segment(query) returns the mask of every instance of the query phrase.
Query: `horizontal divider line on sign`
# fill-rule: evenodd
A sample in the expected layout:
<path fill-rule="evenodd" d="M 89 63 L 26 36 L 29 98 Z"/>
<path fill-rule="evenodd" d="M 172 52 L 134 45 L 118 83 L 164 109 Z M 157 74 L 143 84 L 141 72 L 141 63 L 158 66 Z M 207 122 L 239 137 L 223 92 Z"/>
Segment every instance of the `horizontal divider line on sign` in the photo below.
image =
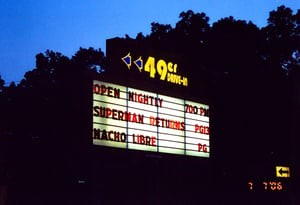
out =
<path fill-rule="evenodd" d="M 193 130 L 184 130 L 190 134 L 185 134 L 189 136 L 191 133 L 196 133 L 198 135 L 207 137 L 210 135 L 207 134 L 196 132 Z M 197 137 L 196 136 L 196 138 L 197 138 Z"/>

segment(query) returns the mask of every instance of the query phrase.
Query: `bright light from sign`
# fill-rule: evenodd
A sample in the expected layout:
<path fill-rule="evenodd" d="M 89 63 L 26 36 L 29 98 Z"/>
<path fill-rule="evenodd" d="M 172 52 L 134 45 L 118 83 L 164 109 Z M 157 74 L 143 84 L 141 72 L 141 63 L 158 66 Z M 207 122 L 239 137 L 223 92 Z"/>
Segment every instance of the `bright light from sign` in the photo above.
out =
<path fill-rule="evenodd" d="M 129 149 L 177 154 L 204 157 L 209 157 L 210 150 L 209 133 L 209 106 L 204 104 L 198 103 L 140 90 L 108 83 L 98 81 L 94 81 L 93 92 L 93 144 L 98 145 Z"/>

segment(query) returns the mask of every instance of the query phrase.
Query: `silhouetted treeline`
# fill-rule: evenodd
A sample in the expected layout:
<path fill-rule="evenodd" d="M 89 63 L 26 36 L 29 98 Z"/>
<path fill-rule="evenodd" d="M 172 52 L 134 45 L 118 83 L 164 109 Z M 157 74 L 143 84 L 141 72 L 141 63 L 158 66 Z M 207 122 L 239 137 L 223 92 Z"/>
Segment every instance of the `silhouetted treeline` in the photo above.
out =
<path fill-rule="evenodd" d="M 285 162 L 300 172 L 295 156 L 300 155 L 296 145 L 300 140 L 295 138 L 300 135 L 296 122 L 300 115 L 299 107 L 300 57 L 300 10 L 295 13 L 289 8 L 282 6 L 275 11 L 270 12 L 267 25 L 261 29 L 252 23 L 230 17 L 224 18 L 210 25 L 209 20 L 205 13 L 196 13 L 189 11 L 180 13 L 179 20 L 174 28 L 169 24 L 151 23 L 151 34 L 145 35 L 138 33 L 135 39 L 141 42 L 150 41 L 157 45 L 164 44 L 174 52 L 184 53 L 190 79 L 190 85 L 195 93 L 199 92 L 206 93 L 211 102 L 212 150 L 216 177 L 223 182 L 233 182 L 229 187 L 233 189 L 238 178 L 243 179 L 248 173 L 251 178 L 251 163 L 260 163 L 272 166 Z M 48 51 L 36 55 L 36 67 L 26 73 L 19 84 L 12 83 L 6 87 L 4 79 L 0 79 L 0 120 L 0 184 L 12 187 L 12 193 L 29 200 L 31 191 L 41 193 L 52 192 L 55 186 L 55 196 L 60 194 L 77 178 L 85 174 L 81 170 L 85 160 L 81 154 L 79 134 L 73 127 L 79 127 L 84 115 L 80 110 L 85 103 L 82 94 L 82 73 L 88 71 L 101 77 L 109 68 L 106 62 L 106 57 L 101 49 L 87 48 L 80 48 L 71 59 L 58 52 Z M 55 198 L 51 198 L 48 203 L 54 202 Z M 10 204 L 15 196 L 11 196 Z"/>

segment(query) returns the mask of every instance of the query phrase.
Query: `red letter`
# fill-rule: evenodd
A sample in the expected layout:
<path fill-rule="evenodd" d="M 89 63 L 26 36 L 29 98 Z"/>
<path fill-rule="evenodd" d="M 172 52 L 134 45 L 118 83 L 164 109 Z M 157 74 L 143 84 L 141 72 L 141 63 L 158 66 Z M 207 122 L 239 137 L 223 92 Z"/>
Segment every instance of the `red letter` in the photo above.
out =
<path fill-rule="evenodd" d="M 142 94 L 139 94 L 138 97 L 138 102 L 143 103 L 143 99 Z"/>
<path fill-rule="evenodd" d="M 150 125 L 155 125 L 155 118 L 152 116 L 150 116 Z"/>
<path fill-rule="evenodd" d="M 94 93 L 99 94 L 100 92 L 100 88 L 99 84 L 95 84 L 94 87 Z"/>
<path fill-rule="evenodd" d="M 118 132 L 114 132 L 114 141 L 118 141 L 119 143 L 120 139 L 119 141 L 120 133 Z"/>
<path fill-rule="evenodd" d="M 206 131 L 205 134 L 209 134 L 209 127 L 206 127 Z"/>
<path fill-rule="evenodd" d="M 112 117 L 113 119 L 117 119 L 117 111 L 118 110 L 114 109 L 112 111 Z"/>
<path fill-rule="evenodd" d="M 156 146 L 156 137 L 151 137 L 151 142 L 152 146 Z"/>
<path fill-rule="evenodd" d="M 203 151 L 206 152 L 207 152 L 207 148 L 205 143 L 203 146 Z"/>
<path fill-rule="evenodd" d="M 112 87 L 108 87 L 108 96 L 112 97 L 112 90 L 113 88 Z"/>
<path fill-rule="evenodd" d="M 157 117 L 156 120 L 156 126 L 160 127 L 160 118 Z"/>
<path fill-rule="evenodd" d="M 181 122 L 181 130 L 184 130 L 185 128 L 184 122 Z"/>
<path fill-rule="evenodd" d="M 196 133 L 198 129 L 199 131 L 199 127 L 196 123 L 195 126 L 195 131 Z"/>
<path fill-rule="evenodd" d="M 146 145 L 150 145 L 150 137 L 148 136 L 146 136 Z"/>
<path fill-rule="evenodd" d="M 108 136 L 109 140 L 113 141 L 113 139 L 111 137 L 111 133 L 112 135 L 113 131 L 109 131 Z"/>
<path fill-rule="evenodd" d="M 99 106 L 95 106 L 94 108 L 94 112 L 93 116 L 99 116 L 100 115 L 99 110 L 100 109 Z"/>
<path fill-rule="evenodd" d="M 118 112 L 118 120 L 123 120 L 124 113 L 120 110 Z"/>
<path fill-rule="evenodd" d="M 200 152 L 202 148 L 202 144 L 200 142 L 198 145 L 198 151 Z"/>
<path fill-rule="evenodd" d="M 145 144 L 145 140 L 143 135 L 138 136 L 140 137 L 140 144 Z"/>
<path fill-rule="evenodd" d="M 204 109 L 203 107 L 200 107 L 200 115 L 204 115 L 205 110 Z"/>
<path fill-rule="evenodd" d="M 101 95 L 103 95 L 106 91 L 106 86 L 105 85 L 101 85 Z"/>
<path fill-rule="evenodd" d="M 106 118 L 108 118 L 111 114 L 111 109 L 110 108 L 106 108 Z"/>

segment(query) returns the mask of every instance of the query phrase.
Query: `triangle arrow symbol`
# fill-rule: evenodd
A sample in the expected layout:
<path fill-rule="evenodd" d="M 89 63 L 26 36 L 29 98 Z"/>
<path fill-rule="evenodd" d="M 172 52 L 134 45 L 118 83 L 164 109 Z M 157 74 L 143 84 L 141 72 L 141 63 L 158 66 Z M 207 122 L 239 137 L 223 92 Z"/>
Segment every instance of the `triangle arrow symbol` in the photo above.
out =
<path fill-rule="evenodd" d="M 135 62 L 134 60 L 135 65 L 136 65 L 140 72 L 142 72 L 143 66 L 143 61 L 141 57 L 141 55 Z"/>
<path fill-rule="evenodd" d="M 123 62 L 127 65 L 128 69 L 130 69 L 131 64 L 131 60 L 130 51 L 127 55 L 122 58 L 121 58 Z"/>

